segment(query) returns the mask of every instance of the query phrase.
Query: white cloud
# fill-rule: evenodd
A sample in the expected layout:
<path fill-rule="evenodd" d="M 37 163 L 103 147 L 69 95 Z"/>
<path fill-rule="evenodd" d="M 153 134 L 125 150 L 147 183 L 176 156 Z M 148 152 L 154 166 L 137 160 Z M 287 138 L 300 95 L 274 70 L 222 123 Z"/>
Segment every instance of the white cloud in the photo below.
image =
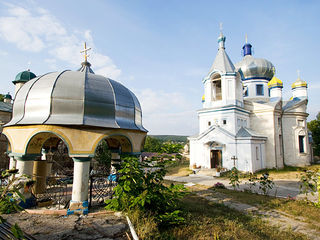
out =
<path fill-rule="evenodd" d="M 45 51 L 53 58 L 60 61 L 64 61 L 74 66 L 79 66 L 84 57 L 80 53 L 80 51 L 83 47 L 83 39 L 90 43 L 90 47 L 94 48 L 94 41 L 90 30 L 85 30 L 81 31 L 77 30 L 69 31 L 65 28 L 62 22 L 45 9 L 33 6 L 29 8 L 22 7 L 11 4 L 4 4 L 7 8 L 7 16 L 0 17 L 0 37 L 6 41 L 15 44 L 20 50 L 32 52 L 41 52 Z M 114 78 L 118 78 L 121 73 L 121 71 L 113 62 L 110 57 L 98 52 L 94 52 L 89 60 L 95 68 L 96 72 L 108 77 Z M 52 62 L 47 61 L 50 67 L 53 67 Z"/>

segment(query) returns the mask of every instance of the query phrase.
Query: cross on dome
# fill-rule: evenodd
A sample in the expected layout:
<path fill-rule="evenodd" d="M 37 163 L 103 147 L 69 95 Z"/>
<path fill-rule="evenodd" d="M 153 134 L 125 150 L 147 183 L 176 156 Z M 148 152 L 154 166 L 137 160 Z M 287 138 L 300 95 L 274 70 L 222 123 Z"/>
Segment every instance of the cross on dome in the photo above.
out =
<path fill-rule="evenodd" d="M 91 50 L 91 48 L 87 48 L 86 43 L 85 41 L 84 43 L 84 50 L 81 50 L 80 53 L 84 53 L 84 55 L 85 61 L 83 62 L 87 62 L 87 57 L 90 56 L 86 53 L 90 50 Z"/>

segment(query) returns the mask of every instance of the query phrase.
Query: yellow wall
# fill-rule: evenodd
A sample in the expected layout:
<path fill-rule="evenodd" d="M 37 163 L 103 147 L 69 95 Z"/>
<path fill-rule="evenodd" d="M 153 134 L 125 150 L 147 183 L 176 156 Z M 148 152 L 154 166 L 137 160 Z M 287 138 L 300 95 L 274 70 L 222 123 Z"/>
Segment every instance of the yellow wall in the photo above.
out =
<path fill-rule="evenodd" d="M 132 152 L 141 152 L 142 143 L 146 134 L 145 132 L 131 130 L 117 129 L 89 128 L 91 127 L 70 127 L 54 125 L 30 125 L 28 126 L 11 126 L 3 128 L 3 134 L 6 135 L 10 142 L 12 153 L 25 154 L 40 154 L 42 146 L 48 138 L 58 136 L 65 142 L 68 147 L 70 156 L 93 156 L 97 145 L 103 139 L 112 136 L 124 136 L 129 139 L 132 145 Z"/>

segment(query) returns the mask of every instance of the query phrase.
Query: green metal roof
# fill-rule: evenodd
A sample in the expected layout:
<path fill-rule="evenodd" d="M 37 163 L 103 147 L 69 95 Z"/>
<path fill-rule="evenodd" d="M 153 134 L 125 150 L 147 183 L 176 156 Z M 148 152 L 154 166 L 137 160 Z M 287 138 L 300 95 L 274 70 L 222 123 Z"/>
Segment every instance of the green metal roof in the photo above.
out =
<path fill-rule="evenodd" d="M 29 71 L 25 71 L 18 73 L 16 76 L 15 80 L 13 81 L 14 85 L 16 83 L 27 82 L 32 79 L 36 77 L 37 76 L 33 73 Z"/>

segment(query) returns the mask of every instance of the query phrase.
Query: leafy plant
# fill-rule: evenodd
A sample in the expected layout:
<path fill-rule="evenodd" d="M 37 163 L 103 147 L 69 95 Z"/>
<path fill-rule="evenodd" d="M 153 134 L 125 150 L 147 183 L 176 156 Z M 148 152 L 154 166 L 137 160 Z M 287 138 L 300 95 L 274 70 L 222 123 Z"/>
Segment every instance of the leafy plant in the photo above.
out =
<path fill-rule="evenodd" d="M 226 188 L 224 184 L 219 182 L 218 182 L 214 184 L 214 188 L 221 189 L 225 189 Z"/>
<path fill-rule="evenodd" d="M 230 172 L 229 175 L 230 184 L 231 184 L 234 189 L 234 190 L 238 187 L 239 187 L 240 182 L 241 183 L 239 175 L 239 170 L 235 167 L 233 167 Z"/>
<path fill-rule="evenodd" d="M 121 211 L 128 211 L 137 209 L 146 213 L 152 213 L 155 217 L 157 222 L 161 225 L 170 225 L 182 223 L 185 221 L 182 213 L 178 206 L 178 199 L 182 198 L 186 193 L 183 185 L 174 185 L 172 184 L 168 187 L 163 184 L 163 179 L 166 173 L 165 167 L 166 161 L 160 161 L 155 164 L 150 161 L 146 161 L 140 162 L 137 157 L 127 156 L 122 159 L 119 182 L 115 189 L 114 198 L 106 200 L 106 208 Z"/>
<path fill-rule="evenodd" d="M 309 192 L 312 196 L 316 191 L 320 192 L 320 169 L 316 169 L 314 170 L 304 170 L 303 173 L 300 174 L 300 193 L 306 194 L 305 195 L 305 199 L 307 199 L 307 196 Z M 319 193 L 318 203 L 315 203 L 316 206 L 320 207 L 320 195 Z"/>
<path fill-rule="evenodd" d="M 274 187 L 274 183 L 271 178 L 270 180 L 269 174 L 270 173 L 267 172 L 263 173 L 261 177 L 260 177 L 258 181 L 259 183 L 259 189 L 262 190 L 263 194 L 266 195 L 268 194 L 269 190 L 270 190 Z"/>
<path fill-rule="evenodd" d="M 17 225 L 19 224 L 14 224 L 11 228 L 11 230 L 15 238 L 20 239 L 26 239 L 24 236 L 23 232 L 19 226 Z"/>
<path fill-rule="evenodd" d="M 106 141 L 101 141 L 101 143 L 99 144 L 95 153 L 94 159 L 96 159 L 100 165 L 104 165 L 105 167 L 109 169 L 111 166 L 111 152 L 108 147 L 108 143 L 107 145 Z"/>
<path fill-rule="evenodd" d="M 306 195 L 306 197 L 309 192 L 313 195 L 317 190 L 317 183 L 318 171 L 316 170 L 304 170 L 303 173 L 300 174 L 300 192 Z"/>
<path fill-rule="evenodd" d="M 248 182 L 246 184 L 250 185 L 249 186 L 249 191 L 253 193 L 254 191 L 254 189 L 257 184 L 258 179 L 256 174 L 252 173 L 249 174 Z"/>
<path fill-rule="evenodd" d="M 2 181 L 6 181 L 8 183 L 7 184 L 0 187 L 0 213 L 2 213 L 6 214 L 19 211 L 22 209 L 19 205 L 20 200 L 25 201 L 25 200 L 24 196 L 20 193 L 19 189 L 26 187 L 30 187 L 35 182 L 31 180 L 23 184 L 18 182 L 22 178 L 26 178 L 26 176 L 17 177 L 15 176 L 18 172 L 18 169 L 11 169 L 9 170 L 2 171 L 2 172 L 0 177 Z"/>

